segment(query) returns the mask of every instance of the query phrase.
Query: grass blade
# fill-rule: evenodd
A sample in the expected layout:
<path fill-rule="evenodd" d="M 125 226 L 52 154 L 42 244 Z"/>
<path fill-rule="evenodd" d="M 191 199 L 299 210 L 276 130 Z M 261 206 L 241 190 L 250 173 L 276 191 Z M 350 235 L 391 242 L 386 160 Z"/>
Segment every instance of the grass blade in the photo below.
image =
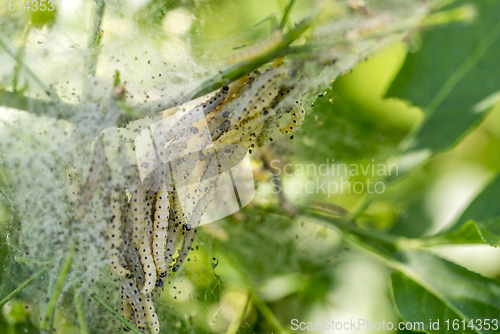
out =
<path fill-rule="evenodd" d="M 74 243 L 72 242 L 67 256 L 61 272 L 57 283 L 51 298 L 48 303 L 46 309 L 44 317 L 41 324 L 40 328 L 42 332 L 51 332 L 51 324 L 55 310 L 56 305 L 63 288 L 64 282 L 69 271 L 75 249 Z"/>
<path fill-rule="evenodd" d="M 89 290 L 90 293 L 92 297 L 93 298 L 107 310 L 115 316 L 115 318 L 132 331 L 133 333 L 138 334 L 143 334 L 142 332 L 129 322 L 122 316 L 117 312 L 110 306 L 103 301 L 97 294 Z"/>
<path fill-rule="evenodd" d="M 33 275 L 27 280 L 20 285 L 13 291 L 8 295 L 0 301 L 0 308 L 25 288 L 32 283 L 46 272 L 47 272 L 48 268 L 49 267 L 45 267 Z"/>

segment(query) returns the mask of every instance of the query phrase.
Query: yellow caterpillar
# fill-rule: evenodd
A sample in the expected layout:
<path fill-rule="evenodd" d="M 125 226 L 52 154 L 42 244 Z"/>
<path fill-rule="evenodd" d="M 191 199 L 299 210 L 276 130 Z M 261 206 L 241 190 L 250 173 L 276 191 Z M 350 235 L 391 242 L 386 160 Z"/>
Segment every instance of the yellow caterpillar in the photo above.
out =
<path fill-rule="evenodd" d="M 148 294 L 154 289 L 156 281 L 156 268 L 154 263 L 147 233 L 149 219 L 146 219 L 146 213 L 144 205 L 145 201 L 145 190 L 137 183 L 132 193 L 131 204 L 130 206 L 132 215 L 133 231 L 132 237 L 134 246 L 138 250 L 145 275 L 145 282 L 143 288 L 141 289 L 141 293 Z"/>
<path fill-rule="evenodd" d="M 231 124 L 237 124 L 248 118 L 252 118 L 270 104 L 278 94 L 278 89 L 276 86 L 281 79 L 292 77 L 294 74 L 288 69 L 284 67 L 278 67 L 276 68 L 271 68 L 254 81 L 250 89 L 241 95 L 234 107 L 234 111 L 231 117 Z"/>
<path fill-rule="evenodd" d="M 149 325 L 149 327 L 152 333 L 159 333 L 160 329 L 158 319 L 152 299 L 148 296 L 144 299 L 145 310 L 146 312 L 146 318 Z"/>
<path fill-rule="evenodd" d="M 291 110 L 291 117 L 290 121 L 287 125 L 280 129 L 281 132 L 285 134 L 292 133 L 296 131 L 303 123 L 305 115 L 305 113 L 301 103 L 299 101 L 295 101 L 295 105 Z"/>

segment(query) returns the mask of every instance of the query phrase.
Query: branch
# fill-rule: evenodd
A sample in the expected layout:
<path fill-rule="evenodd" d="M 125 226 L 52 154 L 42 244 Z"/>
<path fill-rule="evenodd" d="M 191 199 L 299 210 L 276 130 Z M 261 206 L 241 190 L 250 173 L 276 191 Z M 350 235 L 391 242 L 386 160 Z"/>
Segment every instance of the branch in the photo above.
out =
<path fill-rule="evenodd" d="M 391 246 L 395 248 L 399 248 L 401 244 L 405 243 L 408 239 L 404 237 L 398 236 L 375 230 L 371 229 L 361 228 L 349 223 L 344 222 L 344 219 L 336 219 L 323 214 L 320 214 L 312 212 L 308 212 L 308 217 L 301 217 L 309 220 L 312 218 L 320 219 L 322 221 L 316 222 L 320 225 L 330 228 L 335 227 L 341 230 L 341 231 L 361 237 L 364 239 L 375 241 L 385 245 Z"/>
<path fill-rule="evenodd" d="M 51 116 L 57 119 L 62 119 L 70 121 L 77 112 L 85 112 L 88 108 L 82 105 L 76 105 L 67 103 L 60 101 L 49 101 L 35 98 L 27 97 L 23 95 L 3 90 L 0 90 L 0 105 L 7 107 L 27 111 L 39 116 Z"/>
<path fill-rule="evenodd" d="M 97 65 L 97 60 L 99 53 L 100 49 L 99 47 L 102 36 L 101 24 L 105 9 L 105 1 L 101 0 L 96 0 L 96 8 L 94 18 L 94 28 L 92 32 L 88 47 L 92 51 L 89 55 L 85 62 L 86 72 L 85 70 L 86 76 L 85 94 L 91 96 L 92 92 L 93 85 L 87 80 L 90 78 L 95 77 Z"/>

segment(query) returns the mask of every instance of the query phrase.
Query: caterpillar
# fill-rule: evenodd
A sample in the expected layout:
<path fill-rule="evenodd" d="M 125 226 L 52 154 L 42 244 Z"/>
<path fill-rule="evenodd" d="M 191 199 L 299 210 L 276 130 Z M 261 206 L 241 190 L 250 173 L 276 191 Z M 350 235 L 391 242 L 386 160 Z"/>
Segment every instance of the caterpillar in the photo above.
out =
<path fill-rule="evenodd" d="M 150 296 L 146 296 L 144 300 L 145 309 L 146 313 L 146 318 L 149 325 L 149 327 L 152 333 L 159 333 L 160 329 L 158 319 L 153 302 Z"/>
<path fill-rule="evenodd" d="M 199 117 L 203 111 L 203 115 L 206 116 L 220 105 L 226 98 L 228 94 L 229 90 L 229 86 L 224 86 L 212 97 L 207 101 L 201 105 L 190 110 L 183 115 L 181 117 L 169 130 L 168 139 L 176 139 L 173 143 L 177 143 L 186 138 L 186 132 L 188 129 L 195 130 L 191 128 L 200 120 Z"/>
<path fill-rule="evenodd" d="M 137 183 L 134 190 L 133 188 L 130 208 L 131 208 L 133 227 L 133 244 L 135 248 L 139 250 L 140 259 L 145 273 L 145 280 L 143 288 L 141 289 L 141 293 L 148 294 L 154 289 L 156 281 L 156 268 L 154 263 L 147 232 L 149 220 L 146 217 L 146 213 L 144 209 L 145 196 L 144 189 Z"/>
<path fill-rule="evenodd" d="M 165 256 L 168 222 L 170 214 L 170 204 L 169 195 L 166 190 L 158 191 L 156 205 L 156 209 L 154 214 L 153 233 L 153 237 L 152 241 L 154 261 L 155 261 L 158 275 L 161 279 L 167 275 L 167 269 Z"/>
<path fill-rule="evenodd" d="M 256 142 L 259 147 L 262 147 L 267 140 L 270 139 L 270 135 L 272 131 L 271 126 L 274 123 L 276 114 L 274 110 L 275 109 L 269 108 L 263 110 L 268 110 L 268 112 L 273 113 L 273 116 L 269 117 L 264 123 L 262 129 L 257 137 Z"/>
<path fill-rule="evenodd" d="M 291 110 L 291 117 L 290 121 L 287 125 L 280 129 L 281 132 L 285 134 L 292 133 L 296 131 L 302 125 L 304 120 L 305 114 L 302 104 L 298 101 L 295 101 L 295 105 Z"/>
<path fill-rule="evenodd" d="M 124 317 L 135 322 L 140 331 L 146 331 L 148 326 L 152 333 L 159 333 L 160 328 L 153 300 L 162 291 L 164 278 L 171 272 L 178 272 L 192 249 L 195 236 L 204 212 L 214 200 L 217 190 L 216 176 L 240 163 L 254 144 L 261 145 L 268 139 L 275 124 L 283 133 L 291 133 L 297 130 L 304 121 L 304 112 L 300 102 L 295 102 L 297 95 L 293 87 L 287 87 L 287 82 L 295 76 L 295 72 L 283 66 L 282 59 L 278 59 L 270 69 L 263 73 L 255 71 L 222 88 L 203 103 L 185 112 L 171 126 L 165 122 L 154 128 L 154 137 L 161 136 L 161 145 L 156 142 L 159 153 L 170 160 L 168 168 L 156 170 L 164 186 L 156 191 L 146 190 L 138 175 L 137 166 L 119 165 L 114 169 L 123 171 L 111 174 L 113 184 L 125 183 L 118 175 L 124 175 L 132 196 L 128 204 L 124 192 L 120 193 L 118 185 L 107 192 L 111 200 L 111 218 L 108 225 L 109 260 L 112 271 L 117 275 L 122 288 L 121 306 Z M 94 145 L 91 169 L 95 174 L 89 173 L 85 182 L 95 190 L 98 183 L 110 167 L 102 151 L 102 139 L 97 139 Z M 93 193 L 80 193 L 78 204 L 91 201 Z M 279 127 L 279 119 L 287 112 L 291 113 L 290 121 L 283 127 Z M 194 181 L 201 184 L 193 191 L 185 191 L 185 186 L 192 190 Z M 255 57 L 256 52 L 248 50 L 247 57 Z M 205 132 L 207 123 L 210 135 Z"/>
<path fill-rule="evenodd" d="M 273 49 L 282 42 L 283 38 L 282 34 L 280 30 L 275 30 L 269 39 L 262 42 L 252 47 L 241 52 L 236 53 L 227 58 L 227 64 L 232 64 L 238 62 L 242 62 L 251 60 L 256 58 L 267 53 Z"/>
<path fill-rule="evenodd" d="M 237 124 L 245 119 L 254 117 L 258 113 L 270 104 L 278 94 L 278 89 L 276 85 L 279 81 L 285 78 L 291 78 L 296 74 L 285 67 L 278 67 L 276 68 L 271 68 L 256 79 L 252 86 L 247 92 L 243 93 L 234 107 L 234 111 L 231 117 L 231 124 Z"/>
<path fill-rule="evenodd" d="M 121 221 L 121 211 L 120 198 L 118 190 L 114 189 L 111 196 L 111 212 L 112 216 L 110 220 L 110 227 L 108 233 L 109 238 L 108 242 L 110 250 L 110 266 L 113 271 L 117 276 L 122 277 L 127 277 L 131 278 L 133 277 L 128 269 L 124 268 L 120 262 L 119 255 L 119 249 L 122 244 Z"/>
<path fill-rule="evenodd" d="M 165 257 L 167 266 L 167 270 L 171 267 L 180 237 L 182 233 L 181 227 L 184 221 L 184 215 L 179 197 L 175 189 L 171 192 L 170 203 L 171 207 L 167 233 L 166 255 Z"/>
<path fill-rule="evenodd" d="M 122 212 L 126 212 L 123 216 L 124 238 L 123 242 L 124 248 L 123 253 L 125 261 L 128 267 L 136 281 L 136 285 L 140 288 L 144 286 L 145 279 L 141 261 L 140 262 L 140 257 L 135 248 L 132 241 L 133 235 L 133 223 L 131 217 L 130 210 L 130 206 L 125 197 L 122 202 Z"/>
<path fill-rule="evenodd" d="M 152 254 L 150 246 L 147 242 L 143 242 L 143 243 L 139 248 L 139 252 L 141 259 L 141 261 L 145 275 L 145 281 L 144 286 L 141 290 L 141 293 L 147 294 L 152 292 L 156 285 L 156 277 L 157 279 L 156 271 L 156 267 L 154 263 Z"/>
<path fill-rule="evenodd" d="M 228 99 L 222 103 L 221 109 L 215 111 L 207 116 L 207 120 L 211 136 L 213 140 L 217 139 L 221 134 L 227 131 L 230 125 L 229 119 L 233 114 L 234 104 L 227 104 L 247 91 L 251 88 L 255 79 L 262 74 L 256 70 L 246 75 L 229 85 Z"/>
<path fill-rule="evenodd" d="M 240 144 L 246 148 L 248 148 L 251 144 L 252 140 L 255 140 L 260 132 L 266 120 L 273 117 L 275 114 L 274 110 L 270 108 L 266 108 L 253 117 L 243 120 L 239 126 L 235 127 L 222 135 L 214 143 L 215 149 L 222 149 L 225 145 Z"/>
<path fill-rule="evenodd" d="M 212 179 L 209 186 L 200 184 L 199 188 L 206 188 L 206 193 L 201 197 L 196 206 L 193 212 L 190 216 L 189 220 L 187 224 L 183 226 L 184 231 L 185 229 L 184 235 L 183 242 L 177 258 L 176 258 L 174 266 L 172 270 L 175 272 L 179 270 L 182 264 L 186 258 L 192 246 L 196 232 L 200 222 L 203 212 L 213 200 L 214 196 L 216 192 L 216 180 Z"/>
<path fill-rule="evenodd" d="M 88 205 L 98 186 L 99 182 L 103 179 L 103 175 L 108 172 L 109 168 L 105 154 L 102 136 L 98 136 L 94 142 L 93 153 L 92 157 L 85 181 L 79 192 L 79 202 L 76 206 L 77 209 L 76 218 L 79 221 L 83 220 L 88 211 L 86 210 Z"/>
<path fill-rule="evenodd" d="M 131 322 L 133 317 L 132 308 L 130 303 L 125 294 L 125 291 L 122 287 L 120 295 L 121 303 L 121 309 L 122 315 L 127 321 Z"/>
<path fill-rule="evenodd" d="M 146 316 L 147 318 L 146 310 L 141 293 L 140 293 L 135 285 L 135 282 L 131 279 L 124 279 L 121 283 L 121 287 L 122 293 L 125 297 L 131 306 L 136 325 L 139 330 L 144 331 L 146 330 Z"/>
<path fill-rule="evenodd" d="M 206 116 L 212 111 L 218 107 L 226 98 L 228 94 L 229 90 L 229 86 L 225 86 L 217 93 L 211 98 L 201 106 L 205 116 Z"/>

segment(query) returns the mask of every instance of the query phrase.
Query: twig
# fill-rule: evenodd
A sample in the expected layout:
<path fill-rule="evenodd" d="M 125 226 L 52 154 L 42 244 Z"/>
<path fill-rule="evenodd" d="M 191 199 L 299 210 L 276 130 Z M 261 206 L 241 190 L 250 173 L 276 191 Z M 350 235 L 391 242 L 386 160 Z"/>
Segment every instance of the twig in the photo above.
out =
<path fill-rule="evenodd" d="M 313 218 L 321 220 L 316 222 L 318 224 L 327 227 L 331 228 L 334 226 L 339 229 L 345 232 L 371 240 L 376 241 L 383 244 L 392 246 L 397 248 L 406 240 L 411 240 L 404 237 L 397 236 L 390 234 L 371 229 L 361 228 L 349 223 L 345 223 L 343 219 L 336 219 L 323 214 L 320 214 L 312 212 L 308 212 L 308 216 L 302 217 L 309 221 Z"/>
<path fill-rule="evenodd" d="M 51 323 L 52 323 L 56 305 L 63 288 L 64 282 L 69 271 L 75 249 L 75 244 L 72 242 L 67 256 L 58 280 L 51 298 L 47 304 L 45 314 L 40 327 L 41 331 L 49 333 L 51 330 Z"/>
<path fill-rule="evenodd" d="M 48 101 L 29 97 L 0 89 L 0 104 L 3 106 L 13 108 L 30 112 L 36 115 L 42 116 L 53 117 L 57 119 L 62 119 L 71 121 L 75 115 L 88 111 L 88 108 L 82 105 L 76 105 L 70 104 L 60 101 Z"/>
<path fill-rule="evenodd" d="M 128 328 L 134 333 L 137 334 L 143 334 L 142 332 L 124 318 L 110 306 L 103 301 L 96 293 L 90 290 L 88 290 L 93 298 L 100 304 L 116 317 L 116 319 L 126 326 Z"/>
<path fill-rule="evenodd" d="M 91 52 L 85 62 L 86 70 L 85 72 L 87 81 L 85 87 L 85 95 L 92 95 L 92 84 L 87 79 L 95 77 L 98 57 L 100 49 L 99 47 L 102 36 L 103 33 L 101 29 L 102 19 L 104 14 L 105 8 L 105 1 L 101 0 L 96 0 L 96 6 L 94 20 L 94 28 L 92 32 L 88 47 L 91 51 Z"/>
<path fill-rule="evenodd" d="M 33 275 L 27 280 L 20 285 L 8 295 L 0 301 L 0 308 L 19 293 L 25 288 L 32 283 L 46 272 L 47 272 L 48 268 L 49 267 L 45 267 Z"/>

